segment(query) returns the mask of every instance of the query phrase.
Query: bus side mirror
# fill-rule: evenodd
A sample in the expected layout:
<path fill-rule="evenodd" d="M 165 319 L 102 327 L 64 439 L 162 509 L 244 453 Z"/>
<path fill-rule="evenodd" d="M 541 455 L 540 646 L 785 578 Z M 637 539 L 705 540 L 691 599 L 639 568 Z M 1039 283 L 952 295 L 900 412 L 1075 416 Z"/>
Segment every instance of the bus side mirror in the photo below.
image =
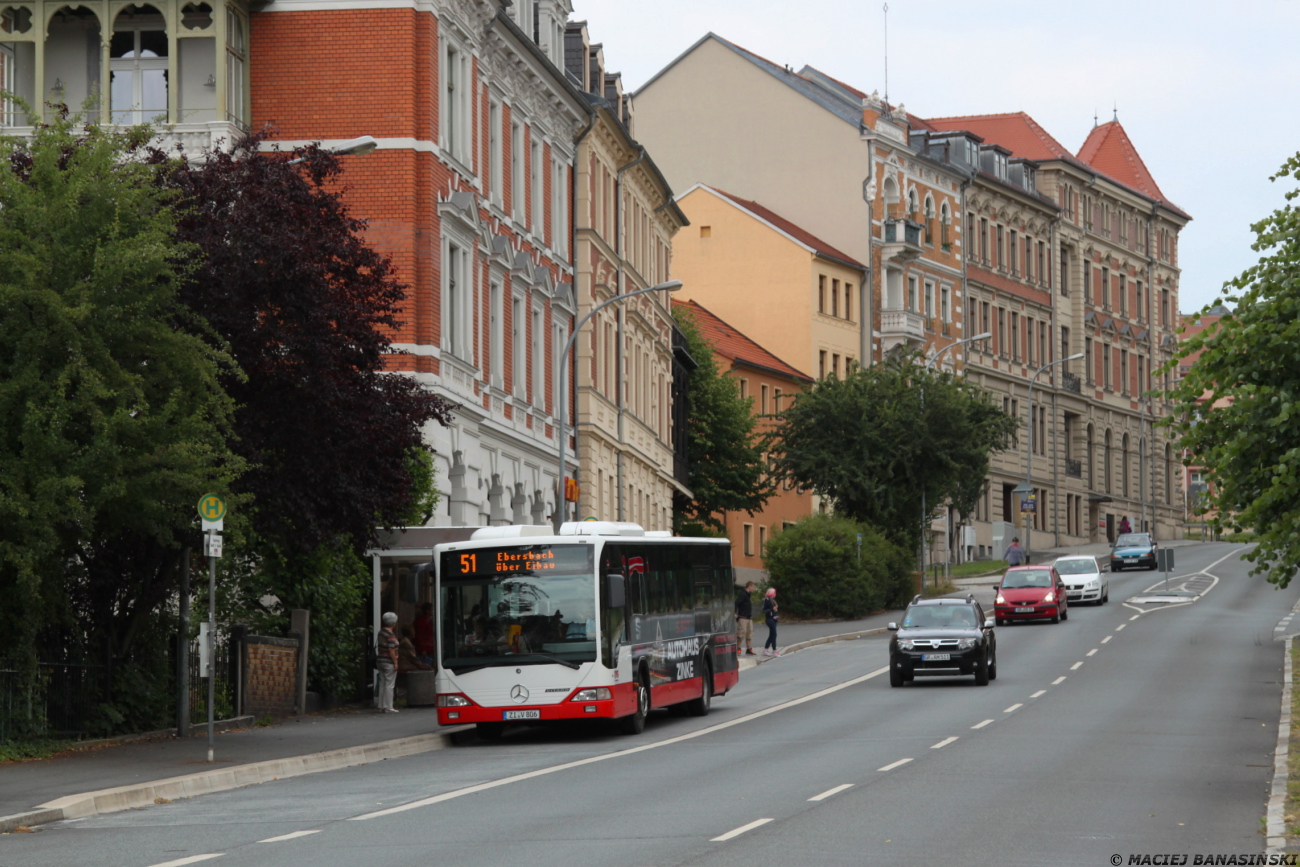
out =
<path fill-rule="evenodd" d="M 623 608 L 626 603 L 625 583 L 624 576 L 617 574 L 607 574 L 606 579 L 606 596 L 607 606 L 612 609 Z"/>

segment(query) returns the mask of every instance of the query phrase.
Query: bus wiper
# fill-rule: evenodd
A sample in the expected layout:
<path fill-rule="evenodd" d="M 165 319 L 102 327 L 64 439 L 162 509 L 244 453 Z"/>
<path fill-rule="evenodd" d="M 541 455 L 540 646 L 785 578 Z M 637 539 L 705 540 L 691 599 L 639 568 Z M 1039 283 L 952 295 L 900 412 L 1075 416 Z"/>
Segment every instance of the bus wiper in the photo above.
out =
<path fill-rule="evenodd" d="M 537 651 L 531 651 L 525 654 L 519 656 L 534 657 L 542 657 L 547 660 L 565 665 L 575 670 L 580 669 L 580 664 L 573 661 L 565 659 L 557 655 L 549 653 Z M 516 656 L 514 661 L 519 662 L 518 656 Z"/>

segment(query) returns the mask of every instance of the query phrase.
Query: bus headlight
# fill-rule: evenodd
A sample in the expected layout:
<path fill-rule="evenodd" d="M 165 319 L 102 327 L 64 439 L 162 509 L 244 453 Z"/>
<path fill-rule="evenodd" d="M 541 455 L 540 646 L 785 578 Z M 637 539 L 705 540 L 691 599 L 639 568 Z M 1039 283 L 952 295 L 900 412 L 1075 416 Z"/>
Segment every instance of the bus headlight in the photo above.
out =
<path fill-rule="evenodd" d="M 440 694 L 437 698 L 437 705 L 440 707 L 467 707 L 471 705 L 471 701 L 462 695 L 456 694 Z"/>
<path fill-rule="evenodd" d="M 590 688 L 579 690 L 571 699 L 571 701 L 582 702 L 604 700 L 609 700 L 613 697 L 610 688 L 601 687 L 599 688 Z"/>

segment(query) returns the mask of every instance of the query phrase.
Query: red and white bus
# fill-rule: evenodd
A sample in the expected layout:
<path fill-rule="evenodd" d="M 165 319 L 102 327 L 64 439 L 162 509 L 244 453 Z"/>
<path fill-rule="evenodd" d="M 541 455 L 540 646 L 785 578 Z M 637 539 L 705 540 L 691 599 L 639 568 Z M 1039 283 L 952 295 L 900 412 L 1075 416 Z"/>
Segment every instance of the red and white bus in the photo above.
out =
<path fill-rule="evenodd" d="M 475 723 L 483 736 L 498 737 L 505 723 L 601 718 L 618 719 L 625 733 L 641 733 L 650 709 L 682 704 L 694 715 L 707 715 L 713 696 L 727 693 L 738 681 L 732 571 L 729 540 L 673 537 L 632 524 L 592 521 L 563 524 L 557 537 L 549 527 L 516 526 L 480 528 L 469 541 L 437 545 L 434 553 L 439 611 L 437 700 L 440 725 Z"/>

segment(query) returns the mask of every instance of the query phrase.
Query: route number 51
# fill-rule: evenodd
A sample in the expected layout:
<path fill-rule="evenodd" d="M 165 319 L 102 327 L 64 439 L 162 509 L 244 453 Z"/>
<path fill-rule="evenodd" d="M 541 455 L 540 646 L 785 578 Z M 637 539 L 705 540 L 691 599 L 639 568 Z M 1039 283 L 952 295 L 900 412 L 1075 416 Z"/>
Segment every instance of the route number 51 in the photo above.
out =
<path fill-rule="evenodd" d="M 477 572 L 477 556 L 474 554 L 462 554 L 460 557 L 460 564 L 462 573 Z"/>

